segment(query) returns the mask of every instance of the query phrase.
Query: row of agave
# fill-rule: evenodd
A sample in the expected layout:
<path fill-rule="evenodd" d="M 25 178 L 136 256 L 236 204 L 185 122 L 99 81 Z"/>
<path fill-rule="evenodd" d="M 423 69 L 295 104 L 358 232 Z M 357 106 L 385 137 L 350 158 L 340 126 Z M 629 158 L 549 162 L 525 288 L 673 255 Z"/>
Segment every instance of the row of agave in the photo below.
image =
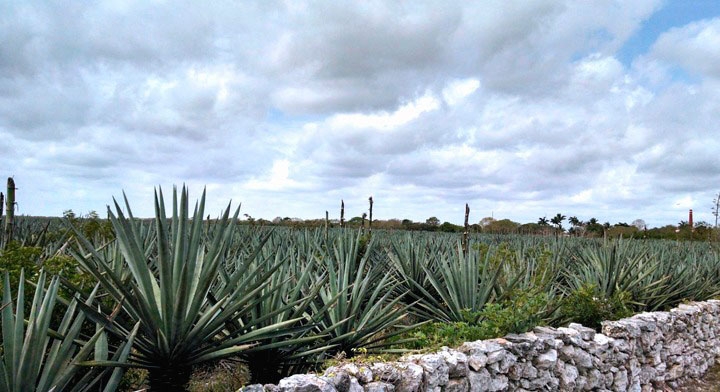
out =
<path fill-rule="evenodd" d="M 56 295 L 62 277 L 53 277 L 48 285 L 44 272 L 39 277 L 27 321 L 24 314 L 24 281 L 19 284 L 14 302 L 6 273 L 2 309 L 2 351 L 0 359 L 0 389 L 10 391 L 115 390 L 125 367 L 147 368 L 152 390 L 183 390 L 194 365 L 234 356 L 246 361 L 255 382 L 270 382 L 338 354 L 350 356 L 359 351 L 391 350 L 405 332 L 426 321 L 480 321 L 484 306 L 507 299 L 520 291 L 543 293 L 549 297 L 562 297 L 589 283 L 609 298 L 617 292 L 629 293 L 636 310 L 653 310 L 672 306 L 685 299 L 704 299 L 720 293 L 719 252 L 709 244 L 681 244 L 660 242 L 612 241 L 533 237 L 484 236 L 474 238 L 473 245 L 465 252 L 454 235 L 374 232 L 373 239 L 354 231 L 336 230 L 328 238 L 318 231 L 292 231 L 237 227 L 238 209 L 232 211 L 230 204 L 218 219 L 204 222 L 205 193 L 191 211 L 187 189 L 174 190 L 170 215 L 161 190 L 155 193 L 155 220 L 147 222 L 134 218 L 127 199 L 124 210 L 116 201 L 108 215 L 117 237 L 111 242 L 86 238 L 76 229 L 73 246 L 63 247 L 98 284 L 88 293 L 80 289 L 69 303 Z M 66 314 L 58 324 L 50 326 L 55 303 L 61 302 Z M 547 308 L 546 320 L 559 322 L 554 308 Z"/>

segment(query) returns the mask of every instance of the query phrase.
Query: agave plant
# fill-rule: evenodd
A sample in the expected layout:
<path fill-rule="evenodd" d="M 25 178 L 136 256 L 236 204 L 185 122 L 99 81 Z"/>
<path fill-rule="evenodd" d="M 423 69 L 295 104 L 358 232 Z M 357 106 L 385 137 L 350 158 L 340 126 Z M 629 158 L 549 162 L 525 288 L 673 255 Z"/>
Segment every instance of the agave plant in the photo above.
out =
<path fill-rule="evenodd" d="M 432 270 L 436 264 L 434 262 L 435 258 L 430 253 L 425 238 L 413 237 L 408 235 L 403 238 L 393 238 L 388 248 L 387 255 L 392 272 L 397 276 L 402 288 L 409 292 L 407 297 L 414 301 L 423 298 L 425 293 L 430 293 L 434 295 L 433 289 L 428 277 L 427 270 Z"/>
<path fill-rule="evenodd" d="M 323 340 L 328 332 L 317 329 L 318 319 L 323 313 L 312 312 L 311 305 L 328 279 L 327 275 L 317 274 L 312 263 L 315 248 L 306 243 L 317 241 L 309 236 L 300 237 L 297 242 L 288 236 L 273 235 L 259 255 L 251 255 L 250 260 L 255 270 L 266 268 L 275 264 L 281 264 L 280 268 L 271 276 L 270 283 L 257 293 L 255 305 L 226 328 L 247 329 L 246 325 L 267 326 L 292 320 L 295 322 L 283 328 L 282 334 L 267 337 L 259 341 L 258 345 L 242 352 L 242 357 L 247 363 L 253 383 L 277 383 L 282 377 L 305 371 L 316 364 L 318 355 L 332 347 Z M 246 273 L 240 284 L 250 284 L 255 277 Z M 327 306 L 332 306 L 336 303 L 332 301 Z M 243 272 L 235 269 L 232 273 Z"/>
<path fill-rule="evenodd" d="M 572 255 L 573 263 L 566 265 L 563 273 L 565 282 L 571 291 L 576 290 L 588 284 L 595 286 L 605 298 L 611 298 L 618 293 L 630 293 L 633 304 L 640 309 L 644 309 L 660 293 L 667 291 L 670 287 L 669 282 L 670 276 L 659 273 L 663 262 L 657 258 L 646 245 L 622 239 L 615 241 L 610 240 L 580 248 Z"/>
<path fill-rule="evenodd" d="M 518 238 L 514 240 L 501 243 L 497 248 L 493 249 L 494 257 L 501 266 L 502 271 L 496 283 L 496 290 L 499 297 L 505 299 L 514 295 L 516 291 L 524 292 L 543 293 L 554 296 L 562 265 L 560 258 L 564 256 L 564 248 L 561 241 L 553 241 L 549 243 L 536 242 L 531 238 Z"/>
<path fill-rule="evenodd" d="M 437 256 L 432 264 L 427 263 L 421 266 L 426 275 L 427 280 L 425 284 L 418 282 L 407 275 L 404 276 L 414 284 L 416 294 L 419 298 L 415 312 L 427 319 L 437 321 L 462 321 L 477 322 L 482 308 L 496 297 L 496 285 L 501 272 L 501 265 L 492 263 L 491 252 L 482 252 L 477 248 L 471 248 L 464 252 L 459 241 L 454 249 L 438 252 Z M 509 284 L 505 287 L 510 290 L 513 286 Z"/>
<path fill-rule="evenodd" d="M 254 306 L 258 299 L 256 294 L 266 287 L 272 274 L 281 264 L 272 265 L 262 270 L 250 270 L 250 264 L 238 263 L 238 270 L 219 286 L 210 291 L 220 280 L 220 270 L 224 267 L 239 208 L 230 216 L 230 203 L 220 218 L 205 233 L 203 220 L 205 201 L 205 191 L 195 208 L 191 219 L 187 191 L 183 186 L 179 199 L 177 189 L 173 193 L 173 214 L 171 220 L 167 218 L 162 190 L 155 192 L 155 217 L 152 231 L 143 231 L 143 225 L 133 217 L 129 203 L 125 197 L 126 217 L 119 204 L 115 202 L 115 213 L 108 207 L 108 214 L 114 228 L 124 264 L 130 274 L 124 274 L 122 269 L 113 269 L 110 263 L 76 230 L 80 248 L 74 255 L 81 265 L 98 280 L 103 288 L 119 303 L 131 323 L 140 322 L 140 329 L 134 345 L 135 354 L 131 359 L 134 366 L 148 369 L 150 388 L 158 390 L 182 390 L 187 383 L 193 366 L 205 362 L 235 355 L 254 346 L 258 340 L 281 333 L 283 328 L 296 320 L 292 320 L 260 327 L 252 319 L 240 329 L 230 329 L 226 327 Z M 115 323 L 112 330 L 126 334 L 130 327 Z M 255 277 L 250 283 L 241 281 L 248 273 Z"/>
<path fill-rule="evenodd" d="M 411 305 L 400 303 L 405 293 L 397 294 L 399 285 L 394 276 L 388 274 L 384 266 L 373 264 L 370 260 L 373 253 L 374 240 L 370 240 L 362 253 L 360 251 L 363 241 L 360 230 L 355 236 L 343 233 L 337 237 L 329 249 L 324 247 L 317 250 L 318 269 L 329 277 L 328 282 L 319 292 L 316 299 L 311 306 L 313 314 L 318 315 L 318 328 L 327 336 L 326 343 L 333 345 L 331 352 L 352 356 L 359 351 L 375 352 L 392 351 L 387 347 L 394 344 L 390 339 L 420 325 L 407 325 L 402 323 Z"/>
<path fill-rule="evenodd" d="M 50 325 L 57 300 L 59 277 L 53 277 L 46 290 L 46 272 L 40 271 L 30 312 L 26 321 L 24 310 L 25 284 L 23 275 L 18 285 L 16 306 L 13 308 L 9 274 L 4 274 L 4 293 L 2 307 L 2 352 L 0 352 L 0 390 L 9 392 L 32 391 L 81 391 L 96 390 L 104 384 L 103 391 L 112 391 L 116 389 L 122 375 L 122 368 L 114 368 L 109 367 L 82 369 L 83 362 L 93 354 L 95 360 L 102 360 L 105 365 L 123 365 L 128 356 L 137 328 L 133 329 L 129 335 L 128 340 L 121 345 L 109 361 L 105 331 L 100 325 L 96 329 L 96 333 L 86 341 L 81 340 L 81 334 L 85 317 L 83 312 L 77 312 L 78 298 L 71 300 L 58 329 L 53 330 Z M 97 286 L 84 304 L 93 302 L 97 290 Z M 80 370 L 85 371 L 81 376 Z"/>
<path fill-rule="evenodd" d="M 713 276 L 717 274 L 718 260 L 718 254 L 707 249 L 699 250 L 697 246 L 670 247 L 658 246 L 655 242 L 645 243 L 653 259 L 657 260 L 659 265 L 651 275 L 646 276 L 640 284 L 634 286 L 631 292 L 635 298 L 642 294 L 643 310 L 653 311 L 674 306 L 684 300 L 705 300 L 716 295 L 718 291 L 718 282 Z M 647 286 L 654 281 L 662 281 L 662 284 L 652 286 L 643 293 L 638 293 L 634 291 Z"/>

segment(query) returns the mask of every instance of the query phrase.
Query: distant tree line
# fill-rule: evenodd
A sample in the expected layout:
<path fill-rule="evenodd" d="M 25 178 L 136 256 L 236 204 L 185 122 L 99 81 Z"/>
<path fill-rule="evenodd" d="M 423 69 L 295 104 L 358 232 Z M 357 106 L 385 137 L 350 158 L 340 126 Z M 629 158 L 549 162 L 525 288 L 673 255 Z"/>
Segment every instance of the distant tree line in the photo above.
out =
<path fill-rule="evenodd" d="M 630 223 L 620 222 L 613 224 L 607 222 L 601 223 L 597 218 L 590 218 L 586 222 L 574 216 L 567 217 L 559 213 L 551 218 L 540 217 L 538 221 L 524 224 L 507 219 L 483 218 L 477 223 L 469 225 L 469 233 L 544 235 L 590 237 L 616 237 L 648 239 L 697 240 L 717 240 L 720 235 L 719 231 L 706 222 L 699 222 L 690 227 L 687 221 L 682 221 L 675 225 L 668 225 L 657 228 L 648 228 L 644 220 L 636 219 Z M 433 215 L 421 223 L 406 219 L 373 220 L 372 225 L 374 229 L 443 232 L 464 232 L 463 226 L 441 221 Z M 254 219 L 248 216 L 243 224 L 304 228 L 323 227 L 326 223 L 324 219 L 315 219 L 305 220 L 297 218 L 277 217 L 271 221 L 262 219 Z M 369 221 L 361 216 L 356 216 L 344 222 L 344 226 L 350 228 L 368 227 Z M 340 227 L 340 220 L 328 220 L 329 227 Z"/>

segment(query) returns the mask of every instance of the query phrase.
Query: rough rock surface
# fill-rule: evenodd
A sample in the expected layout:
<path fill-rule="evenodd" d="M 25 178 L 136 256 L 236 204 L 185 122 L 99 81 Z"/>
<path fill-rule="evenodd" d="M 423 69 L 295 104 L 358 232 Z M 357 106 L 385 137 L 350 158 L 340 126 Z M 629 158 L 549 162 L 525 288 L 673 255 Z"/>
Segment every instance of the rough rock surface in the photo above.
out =
<path fill-rule="evenodd" d="M 406 356 L 399 361 L 366 365 L 348 363 L 327 369 L 323 375 L 295 375 L 282 380 L 276 385 L 252 385 L 242 388 L 243 392 L 407 392 L 523 391 L 546 390 L 577 391 L 591 390 L 606 391 L 657 391 L 680 390 L 691 381 L 701 377 L 720 357 L 720 301 L 713 300 L 705 302 L 684 304 L 668 312 L 642 313 L 619 321 L 603 322 L 602 333 L 575 323 L 563 328 L 538 327 L 529 333 L 482 341 L 468 342 L 456 349 L 442 348 L 438 353 Z"/>

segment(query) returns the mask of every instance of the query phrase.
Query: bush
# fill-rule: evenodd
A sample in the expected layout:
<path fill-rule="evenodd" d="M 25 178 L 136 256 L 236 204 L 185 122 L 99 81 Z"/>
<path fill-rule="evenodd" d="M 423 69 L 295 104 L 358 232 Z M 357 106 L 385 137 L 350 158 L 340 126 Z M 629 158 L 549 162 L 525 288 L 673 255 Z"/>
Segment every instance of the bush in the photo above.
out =
<path fill-rule="evenodd" d="M 19 280 L 21 271 L 25 270 L 25 278 L 34 282 L 39 271 L 38 262 L 43 251 L 41 247 L 24 247 L 16 241 L 11 241 L 4 250 L 0 251 L 0 270 L 4 271 L 8 271 L 10 279 L 10 287 L 17 287 Z M 33 288 L 28 286 L 29 292 L 34 292 Z M 2 287 L 0 287 L 0 294 L 2 291 Z"/>
<path fill-rule="evenodd" d="M 416 329 L 401 336 L 398 340 L 411 339 L 415 340 L 401 344 L 399 348 L 415 350 L 436 350 L 443 346 L 456 347 L 466 342 L 500 337 L 512 333 L 524 333 L 536 326 L 541 325 L 549 312 L 550 302 L 546 294 L 535 294 L 528 292 L 517 292 L 511 299 L 498 303 L 487 304 L 481 311 L 477 312 L 464 311 L 465 322 L 438 322 L 425 324 Z M 477 323 L 473 323 L 472 320 L 481 320 Z"/>
<path fill-rule="evenodd" d="M 79 289 L 86 289 L 90 288 L 94 285 L 95 281 L 91 276 L 79 270 L 78 265 L 71 257 L 64 255 L 56 255 L 46 260 L 42 260 L 43 249 L 39 247 L 27 246 L 22 246 L 19 242 L 13 241 L 7 245 L 5 250 L 0 251 L 0 270 L 9 272 L 11 287 L 17 287 L 21 269 L 25 271 L 25 279 L 28 281 L 35 281 L 40 269 L 43 268 L 51 275 L 60 275 L 65 278 L 68 283 Z M 59 291 L 60 296 L 66 298 L 71 298 L 74 292 L 66 287 L 62 287 Z M 28 293 L 34 292 L 33 286 L 28 286 Z M 2 292 L 2 287 L 0 287 L 0 295 Z M 28 297 L 28 302 L 32 297 Z"/>
<path fill-rule="evenodd" d="M 485 339 L 489 337 L 483 327 L 465 322 L 436 322 L 422 325 L 416 329 L 401 336 L 400 339 L 413 339 L 398 346 L 401 349 L 434 351 L 443 346 L 457 347 L 465 342 Z"/>
<path fill-rule="evenodd" d="M 601 326 L 601 322 L 605 320 L 616 320 L 622 318 L 631 316 L 633 313 L 629 305 L 631 298 L 629 293 L 624 291 L 615 292 L 610 298 L 604 297 L 596 285 L 592 284 L 585 284 L 571 293 L 562 301 L 561 312 L 564 319 L 569 322 L 576 322 L 588 327 L 599 330 Z"/>
<path fill-rule="evenodd" d="M 95 285 L 96 281 L 93 277 L 80 269 L 76 261 L 70 256 L 60 254 L 52 257 L 42 263 L 42 267 L 52 275 L 59 275 L 65 278 L 67 283 L 71 285 L 75 288 L 81 291 L 89 291 Z M 72 290 L 64 287 L 59 291 L 62 295 L 69 299 L 74 294 Z"/>
<path fill-rule="evenodd" d="M 534 294 L 527 292 L 516 292 L 508 299 L 499 304 L 495 303 L 486 305 L 481 312 L 480 316 L 481 324 L 487 336 L 494 337 L 498 337 L 513 333 L 517 334 L 526 332 L 543 323 L 544 319 L 549 313 L 550 301 L 547 294 L 543 293 L 539 294 Z"/>

